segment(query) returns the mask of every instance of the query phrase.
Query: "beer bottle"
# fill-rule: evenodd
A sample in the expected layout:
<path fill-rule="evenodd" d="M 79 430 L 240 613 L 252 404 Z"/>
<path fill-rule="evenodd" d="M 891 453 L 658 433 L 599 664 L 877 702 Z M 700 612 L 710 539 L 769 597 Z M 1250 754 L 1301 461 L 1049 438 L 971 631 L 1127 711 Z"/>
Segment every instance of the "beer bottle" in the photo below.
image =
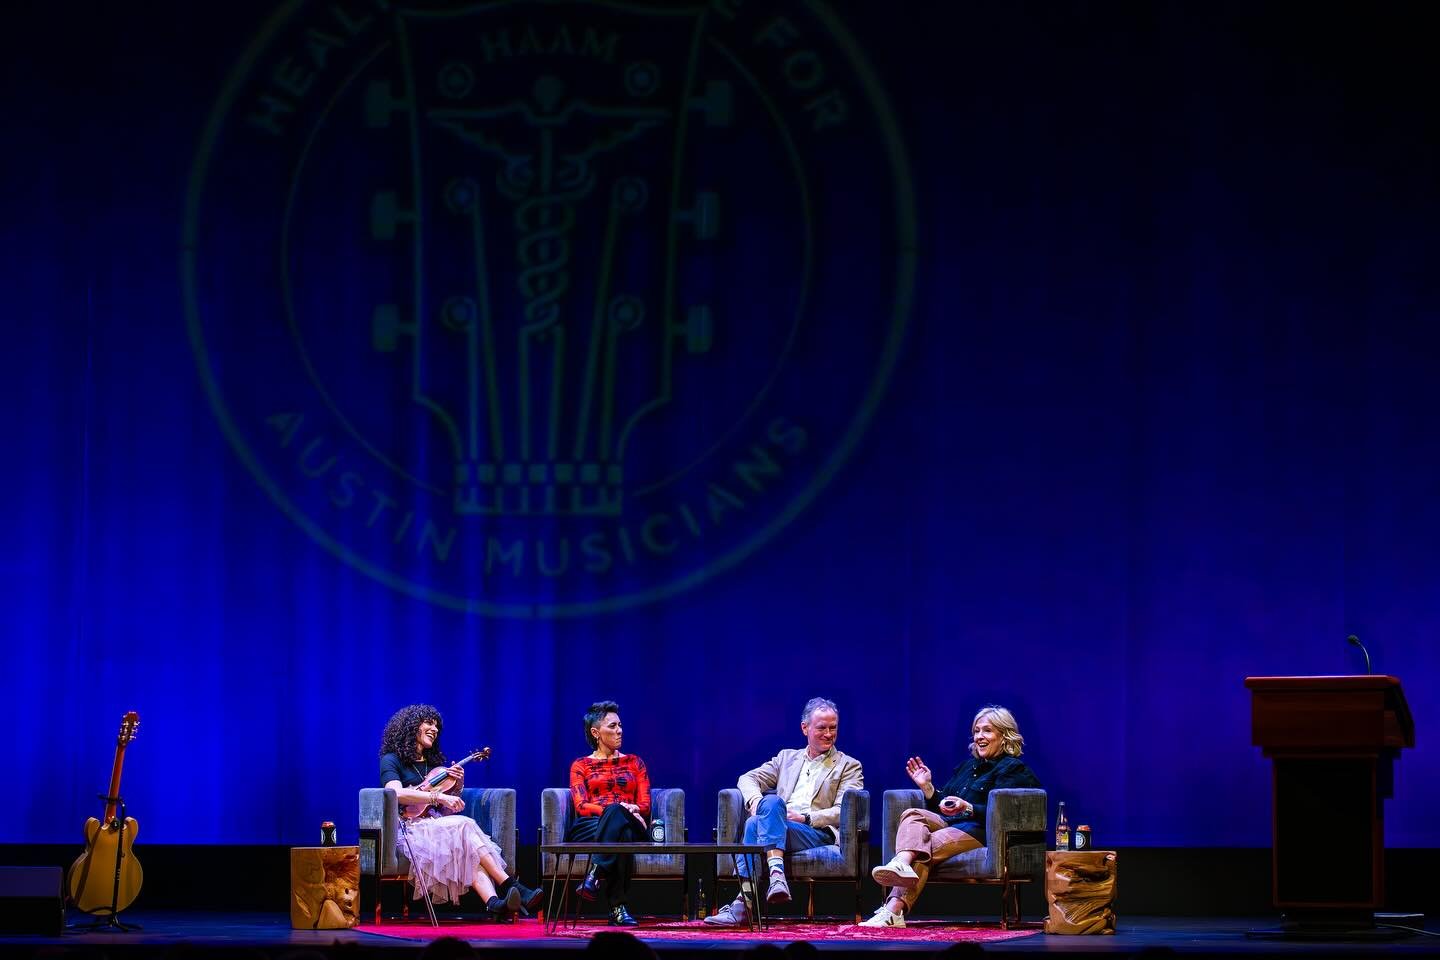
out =
<path fill-rule="evenodd" d="M 1055 850 L 1060 851 L 1070 850 L 1070 832 L 1064 802 L 1059 801 L 1055 830 Z"/>

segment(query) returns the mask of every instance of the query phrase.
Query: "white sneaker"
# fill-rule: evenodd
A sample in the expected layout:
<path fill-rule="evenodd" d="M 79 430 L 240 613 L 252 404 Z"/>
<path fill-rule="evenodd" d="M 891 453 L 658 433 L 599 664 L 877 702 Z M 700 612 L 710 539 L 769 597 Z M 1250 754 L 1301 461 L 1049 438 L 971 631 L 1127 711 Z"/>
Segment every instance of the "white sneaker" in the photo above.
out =
<path fill-rule="evenodd" d="M 915 871 L 907 864 L 895 857 L 889 863 L 872 868 L 872 877 L 877 883 L 886 888 L 895 887 L 906 889 L 912 889 L 918 886 L 919 878 Z"/>
<path fill-rule="evenodd" d="M 725 927 L 748 926 L 748 910 L 742 900 L 737 900 L 727 904 L 715 913 L 703 919 L 706 924 Z"/>
<path fill-rule="evenodd" d="M 870 919 L 861 922 L 859 926 L 863 927 L 878 928 L 890 927 L 895 928 L 902 928 L 906 926 L 904 915 L 891 912 L 887 905 L 882 905 Z"/>

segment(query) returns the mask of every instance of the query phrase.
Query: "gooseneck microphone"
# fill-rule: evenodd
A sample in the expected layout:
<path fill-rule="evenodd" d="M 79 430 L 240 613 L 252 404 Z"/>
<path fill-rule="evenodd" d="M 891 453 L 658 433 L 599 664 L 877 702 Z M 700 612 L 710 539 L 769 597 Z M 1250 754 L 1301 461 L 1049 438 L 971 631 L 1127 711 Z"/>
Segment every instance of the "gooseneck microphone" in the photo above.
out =
<path fill-rule="evenodd" d="M 1371 666 L 1371 659 L 1368 651 L 1356 635 L 1347 636 L 1347 642 L 1359 648 L 1365 656 L 1366 667 L 1367 676 L 1373 673 Z"/>

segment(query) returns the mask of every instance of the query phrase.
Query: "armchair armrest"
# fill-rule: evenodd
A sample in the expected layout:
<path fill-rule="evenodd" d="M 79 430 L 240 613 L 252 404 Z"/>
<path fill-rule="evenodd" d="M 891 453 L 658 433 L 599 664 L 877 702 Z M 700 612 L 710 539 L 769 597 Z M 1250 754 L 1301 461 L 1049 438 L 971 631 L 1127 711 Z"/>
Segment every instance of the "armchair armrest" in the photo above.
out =
<path fill-rule="evenodd" d="M 1046 791 L 1038 788 L 1004 788 L 991 791 L 988 801 L 986 829 L 988 844 L 998 849 L 1003 849 L 1007 832 L 1030 831 L 1043 834 L 1046 828 Z"/>
<path fill-rule="evenodd" d="M 386 787 L 361 788 L 359 797 L 360 868 L 362 873 L 374 876 L 389 875 L 399 872 L 400 868 L 394 842 L 398 832 L 398 803 L 395 791 Z"/>
<path fill-rule="evenodd" d="M 1021 875 L 1037 875 L 1043 873 L 1047 818 L 1047 794 L 1043 788 L 1003 788 L 994 790 L 989 794 L 986 826 L 987 844 L 994 853 L 996 867 Z"/>
<path fill-rule="evenodd" d="M 513 875 L 517 873 L 516 854 L 516 791 L 512 788 L 463 788 L 461 796 L 465 803 L 464 813 L 474 819 L 479 827 L 499 846 L 508 871 Z"/>
<path fill-rule="evenodd" d="M 868 867 L 870 812 L 870 795 L 867 789 L 845 791 L 841 799 L 841 811 L 838 829 L 838 843 L 843 859 L 857 877 L 863 873 L 862 868 Z"/>
<path fill-rule="evenodd" d="M 924 795 L 918 788 L 886 790 L 883 795 L 884 821 L 884 832 L 882 836 L 882 856 L 887 863 L 894 857 L 896 837 L 901 816 L 906 808 L 924 808 Z"/>
<path fill-rule="evenodd" d="M 747 816 L 741 791 L 735 788 L 727 788 L 718 791 L 715 841 L 719 843 L 735 843 L 740 836 Z"/>
<path fill-rule="evenodd" d="M 739 841 L 743 833 L 743 828 L 748 816 L 741 791 L 736 788 L 726 788 L 719 791 L 717 797 L 717 811 L 714 838 L 716 843 L 734 843 Z M 717 855 L 715 859 L 716 877 L 726 878 L 735 876 L 735 863 L 732 855 Z"/>
<path fill-rule="evenodd" d="M 657 818 L 664 819 L 667 839 L 673 842 L 684 842 L 686 835 L 685 810 L 685 796 L 683 788 L 654 788 L 651 794 L 651 821 Z"/>
<path fill-rule="evenodd" d="M 563 788 L 544 788 L 541 797 L 541 814 L 538 844 L 547 844 L 563 842 L 569 825 L 574 816 L 570 790 Z M 551 854 L 539 854 L 537 845 L 537 854 L 540 858 L 540 877 L 553 875 L 557 865 L 555 856 Z"/>

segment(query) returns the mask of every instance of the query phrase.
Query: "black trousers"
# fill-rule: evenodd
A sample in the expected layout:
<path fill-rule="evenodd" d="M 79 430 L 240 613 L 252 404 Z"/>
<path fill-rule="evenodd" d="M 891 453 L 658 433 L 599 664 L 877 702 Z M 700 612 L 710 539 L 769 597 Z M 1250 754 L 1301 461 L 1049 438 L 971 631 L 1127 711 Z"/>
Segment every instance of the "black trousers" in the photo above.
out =
<path fill-rule="evenodd" d="M 606 807 L 601 817 L 579 817 L 566 832 L 566 842 L 641 842 L 647 839 L 646 831 L 627 810 L 617 803 Z M 612 908 L 626 903 L 633 864 L 633 855 L 602 854 L 594 856 L 591 861 L 605 877 L 608 902 Z"/>

